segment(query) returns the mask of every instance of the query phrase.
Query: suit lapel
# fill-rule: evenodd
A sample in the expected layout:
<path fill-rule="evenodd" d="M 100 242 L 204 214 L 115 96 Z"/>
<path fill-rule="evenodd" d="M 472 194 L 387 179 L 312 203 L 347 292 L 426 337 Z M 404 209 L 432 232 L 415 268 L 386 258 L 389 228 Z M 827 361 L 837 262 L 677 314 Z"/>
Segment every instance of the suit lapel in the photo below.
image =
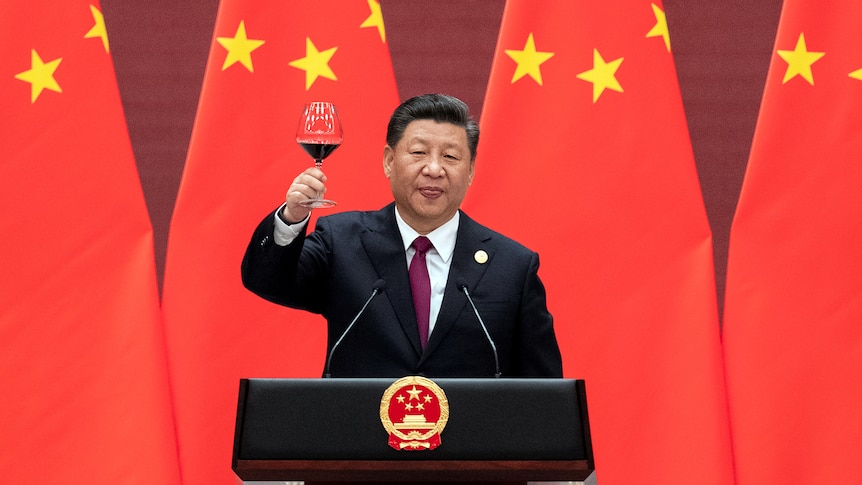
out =
<path fill-rule="evenodd" d="M 484 274 L 489 264 L 494 262 L 494 248 L 489 244 L 491 233 L 461 212 L 459 227 L 452 261 L 441 307 L 435 326 L 431 334 L 423 356 L 423 360 L 436 349 L 447 333 L 451 330 L 460 314 L 464 311 L 464 307 L 468 304 L 466 297 L 457 285 L 458 278 L 463 278 L 470 292 L 474 289 Z M 487 259 L 475 256 L 482 250 L 487 254 Z"/>
<path fill-rule="evenodd" d="M 398 230 L 394 212 L 394 204 L 391 204 L 376 213 L 374 218 L 368 226 L 369 230 L 361 235 L 362 244 L 380 278 L 385 279 L 386 285 L 384 293 L 389 300 L 401 327 L 417 355 L 421 354 L 421 348 L 409 281 L 405 255 L 401 235 Z"/>

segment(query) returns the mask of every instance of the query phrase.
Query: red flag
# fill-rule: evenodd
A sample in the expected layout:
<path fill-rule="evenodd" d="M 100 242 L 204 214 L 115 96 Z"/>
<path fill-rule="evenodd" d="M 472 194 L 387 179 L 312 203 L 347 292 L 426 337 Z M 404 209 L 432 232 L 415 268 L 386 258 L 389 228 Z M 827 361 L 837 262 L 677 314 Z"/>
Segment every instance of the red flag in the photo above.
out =
<path fill-rule="evenodd" d="M 392 198 L 381 168 L 387 121 L 398 101 L 381 12 L 377 1 L 270 1 L 248 2 L 225 0 L 220 6 L 201 99 L 169 237 L 163 303 L 167 332 L 184 484 L 235 483 L 230 464 L 239 378 L 246 377 L 320 377 L 324 365 L 326 325 L 322 317 L 273 305 L 248 292 L 241 284 L 240 263 L 255 226 L 284 200 L 285 192 L 297 174 L 314 163 L 294 141 L 303 104 L 314 100 L 335 102 L 344 130 L 344 143 L 322 165 L 329 179 L 327 197 L 340 203 L 336 208 L 315 210 L 315 215 L 353 209 L 379 209 Z"/>
<path fill-rule="evenodd" d="M 0 104 L 4 109 L 0 129 L 0 246 L 4 275 L 0 282 L 0 381 L 4 390 L 0 403 L 0 475 L 5 483 L 69 484 L 76 483 L 179 484 L 163 332 L 160 319 L 151 228 L 124 119 L 99 2 L 81 1 L 5 2 L 0 9 Z"/>
<path fill-rule="evenodd" d="M 739 484 L 789 483 L 802 477 L 814 483 L 862 483 L 862 376 L 862 163 L 862 49 L 862 3 L 850 0 L 833 3 L 826 9 L 820 2 L 788 0 L 784 4 L 747 170 L 731 231 L 725 312 L 724 341 L 734 451 Z"/>
<path fill-rule="evenodd" d="M 531 2 L 510 0 L 506 7 L 482 117 L 482 134 L 474 185 L 466 202 L 468 212 L 540 252 L 541 270 L 563 355 L 565 376 L 586 379 L 598 481 L 607 485 L 628 485 L 645 481 L 726 485 L 733 481 L 720 348 L 711 238 L 697 178 L 662 9 L 650 1 L 546 2 L 538 9 Z"/>

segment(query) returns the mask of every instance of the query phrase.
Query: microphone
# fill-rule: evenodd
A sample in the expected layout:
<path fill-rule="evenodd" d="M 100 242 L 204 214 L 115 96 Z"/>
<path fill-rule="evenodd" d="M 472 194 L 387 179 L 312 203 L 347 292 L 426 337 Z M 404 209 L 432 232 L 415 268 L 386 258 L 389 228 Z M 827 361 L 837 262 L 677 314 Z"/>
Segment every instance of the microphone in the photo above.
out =
<path fill-rule="evenodd" d="M 329 353 L 326 364 L 324 378 L 331 378 L 330 368 L 332 357 L 336 349 L 349 332 L 360 317 L 364 312 L 371 301 L 375 296 L 385 289 L 385 280 L 379 278 L 374 285 L 371 294 L 362 307 L 333 346 Z"/>
<path fill-rule="evenodd" d="M 456 282 L 456 285 L 459 290 L 463 291 L 473 310 L 483 330 L 493 352 L 495 363 L 495 368 L 496 372 L 494 377 L 498 379 L 501 375 L 498 354 L 496 346 L 487 329 L 470 295 L 468 291 L 468 286 L 465 279 L 463 277 L 459 277 Z"/>

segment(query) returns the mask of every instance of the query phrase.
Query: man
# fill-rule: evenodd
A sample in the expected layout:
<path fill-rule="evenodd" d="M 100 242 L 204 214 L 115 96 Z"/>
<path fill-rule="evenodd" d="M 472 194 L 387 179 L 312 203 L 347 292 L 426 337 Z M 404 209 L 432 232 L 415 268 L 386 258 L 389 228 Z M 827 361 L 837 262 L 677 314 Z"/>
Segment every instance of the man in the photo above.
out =
<path fill-rule="evenodd" d="M 497 373 L 496 360 L 503 377 L 562 377 L 561 358 L 538 269 L 538 255 L 514 241 L 479 225 L 458 209 L 473 179 L 479 130 L 462 101 L 446 95 L 422 95 L 406 101 L 394 111 L 389 124 L 383 159 L 384 175 L 389 179 L 395 202 L 378 211 L 338 213 L 319 218 L 315 231 L 306 233 L 310 210 L 299 204 L 325 191 L 326 176 L 317 168 L 309 168 L 295 178 L 286 195 L 286 202 L 257 227 L 242 262 L 243 283 L 248 289 L 272 302 L 321 314 L 328 320 L 329 371 L 333 377 L 400 377 L 413 374 L 431 377 L 490 377 Z M 413 244 L 417 236 L 426 236 L 430 246 L 417 249 Z M 473 300 L 488 332 L 487 336 L 468 299 L 467 292 Z M 345 331 L 368 299 L 370 303 L 346 335 Z M 411 278 L 417 282 L 416 290 L 411 289 Z M 380 294 L 370 298 L 376 287 Z"/>

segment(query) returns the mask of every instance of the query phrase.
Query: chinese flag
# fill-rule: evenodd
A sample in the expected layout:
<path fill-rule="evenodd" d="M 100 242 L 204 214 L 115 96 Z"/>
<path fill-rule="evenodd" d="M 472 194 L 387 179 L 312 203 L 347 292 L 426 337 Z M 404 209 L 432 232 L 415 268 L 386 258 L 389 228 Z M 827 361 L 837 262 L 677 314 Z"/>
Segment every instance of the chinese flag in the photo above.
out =
<path fill-rule="evenodd" d="M 670 48 L 666 20 L 660 4 L 648 1 L 546 2 L 538 9 L 532 2 L 508 0 L 481 119 L 482 133 L 474 183 L 466 203 L 468 212 L 537 251 L 562 352 L 566 377 L 586 379 L 598 482 L 607 485 L 628 485 L 650 481 L 666 484 L 729 484 L 733 478 L 720 347 L 711 236 L 699 187 Z"/>
<path fill-rule="evenodd" d="M 0 10 L 0 138 L 0 251 L 4 271 L 0 283 L 0 444 L 0 474 L 4 483 L 179 484 L 163 330 L 160 317 L 151 227 L 131 148 L 113 68 L 104 21 L 97 1 L 4 2 Z"/>
<path fill-rule="evenodd" d="M 388 116 L 399 103 L 379 4 L 375 1 L 224 1 L 220 5 L 200 103 L 169 237 L 163 300 L 184 484 L 234 484 L 236 479 L 230 467 L 239 379 L 246 377 L 321 377 L 324 365 L 326 325 L 321 316 L 277 306 L 250 293 L 241 285 L 240 264 L 251 234 L 261 219 L 284 201 L 285 192 L 297 174 L 314 164 L 312 159 L 296 144 L 296 130 L 305 102 L 330 100 L 336 104 L 344 130 L 344 143 L 322 165 L 329 179 L 327 197 L 340 203 L 336 208 L 315 210 L 315 216 L 351 209 L 379 209 L 392 198 L 381 167 Z"/>
<path fill-rule="evenodd" d="M 738 484 L 792 483 L 802 476 L 811 483 L 862 484 L 862 252 L 862 39 L 862 3 L 852 0 L 831 3 L 828 9 L 820 2 L 787 0 L 784 4 L 746 174 L 731 231 L 724 327 L 724 343 L 731 419 Z"/>

